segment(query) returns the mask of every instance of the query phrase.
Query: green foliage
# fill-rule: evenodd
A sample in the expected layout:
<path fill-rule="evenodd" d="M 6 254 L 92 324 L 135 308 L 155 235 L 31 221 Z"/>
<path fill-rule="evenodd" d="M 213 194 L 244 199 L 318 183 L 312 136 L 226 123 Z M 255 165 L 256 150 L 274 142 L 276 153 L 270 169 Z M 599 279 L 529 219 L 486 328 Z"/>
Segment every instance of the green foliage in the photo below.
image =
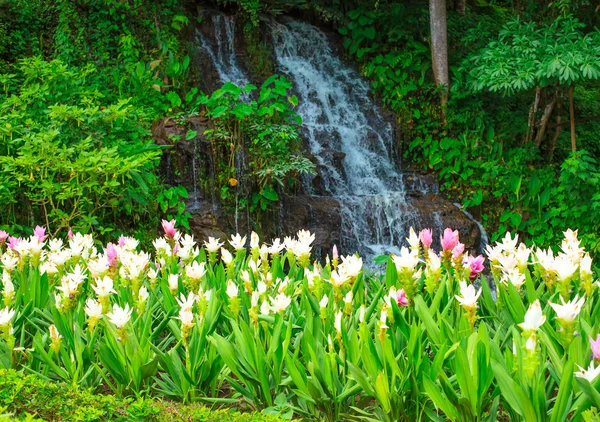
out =
<path fill-rule="evenodd" d="M 278 200 L 276 187 L 286 188 L 298 174 L 313 173 L 314 164 L 300 154 L 301 140 L 298 126 L 302 119 L 292 110 L 298 103 L 297 97 L 287 94 L 292 85 L 286 78 L 275 75 L 266 80 L 261 87 L 256 100 L 248 100 L 257 87 L 251 85 L 241 88 L 229 82 L 209 96 L 201 97 L 200 101 L 206 106 L 208 116 L 215 120 L 215 129 L 207 132 L 218 162 L 223 167 L 217 169 L 218 181 L 222 187 L 221 198 L 228 198 L 231 188 L 237 186 L 231 184 L 231 179 L 236 177 L 236 155 L 240 150 L 248 153 L 249 174 L 253 178 L 251 210 L 259 209 L 266 210 L 270 203 Z"/>
<path fill-rule="evenodd" d="M 145 214 L 152 201 L 152 194 L 158 183 L 157 178 L 152 172 L 159 154 L 158 148 L 149 140 L 149 134 L 143 127 L 149 123 L 144 111 L 134 107 L 129 99 L 107 102 L 94 73 L 95 67 L 72 68 L 57 60 L 48 62 L 33 58 L 22 60 L 18 75 L 6 85 L 0 108 L 0 162 L 3 169 L 0 196 L 5 204 L 3 211 L 5 222 L 22 225 L 32 218 L 45 220 L 53 232 L 70 227 L 88 230 L 102 230 L 106 223 L 121 215 L 136 219 Z"/>
<path fill-rule="evenodd" d="M 275 417 L 251 413 L 240 413 L 228 410 L 213 410 L 200 406 L 186 406 L 172 402 L 150 399 L 121 399 L 108 395 L 95 394 L 89 390 L 82 390 L 67 384 L 59 384 L 45 381 L 41 378 L 34 375 L 27 375 L 11 370 L 0 370 L 0 408 L 4 409 L 3 414 L 15 416 L 19 420 L 34 421 L 48 420 L 57 421 L 93 421 L 100 420 L 123 421 L 205 421 L 266 422 L 279 420 Z M 32 419 L 26 415 L 34 415 L 40 419 Z"/>

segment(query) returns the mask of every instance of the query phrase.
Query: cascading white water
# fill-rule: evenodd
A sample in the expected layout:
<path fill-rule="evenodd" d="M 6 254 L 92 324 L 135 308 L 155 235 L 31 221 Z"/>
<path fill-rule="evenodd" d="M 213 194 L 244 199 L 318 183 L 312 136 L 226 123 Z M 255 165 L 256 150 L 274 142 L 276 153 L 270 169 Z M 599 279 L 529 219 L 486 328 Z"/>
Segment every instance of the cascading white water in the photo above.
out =
<path fill-rule="evenodd" d="M 245 86 L 250 82 L 244 70 L 240 66 L 236 57 L 235 40 L 235 22 L 234 17 L 220 14 L 216 14 L 211 17 L 215 38 L 214 42 L 204 36 L 198 31 L 196 35 L 202 49 L 206 51 L 210 57 L 219 75 L 221 82 L 231 82 L 239 86 Z"/>
<path fill-rule="evenodd" d="M 284 24 L 276 23 L 272 25 L 275 55 L 281 71 L 291 77 L 300 98 L 300 104 L 297 110 L 303 119 L 303 124 L 313 154 L 317 159 L 324 179 L 327 192 L 340 201 L 342 208 L 342 236 L 343 248 L 346 253 L 357 250 L 368 257 L 397 249 L 397 245 L 403 243 L 410 225 L 415 223 L 416 216 L 406 201 L 401 175 L 392 157 L 393 143 L 392 127 L 380 114 L 378 109 L 369 97 L 368 84 L 354 69 L 343 62 L 333 51 L 326 34 L 314 26 L 296 21 L 291 21 Z M 332 157 L 340 156 L 343 152 L 342 166 L 336 165 Z"/>

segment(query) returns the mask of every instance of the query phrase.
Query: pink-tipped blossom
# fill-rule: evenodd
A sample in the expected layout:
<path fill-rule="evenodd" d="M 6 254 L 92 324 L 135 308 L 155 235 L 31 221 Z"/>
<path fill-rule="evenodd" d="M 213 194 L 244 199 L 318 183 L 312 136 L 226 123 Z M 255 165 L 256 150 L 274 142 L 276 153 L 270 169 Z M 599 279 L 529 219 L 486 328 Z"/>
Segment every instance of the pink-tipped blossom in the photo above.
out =
<path fill-rule="evenodd" d="M 408 306 L 408 299 L 405 293 L 404 289 L 401 289 L 396 292 L 396 297 L 397 305 L 400 307 L 404 307 Z"/>
<path fill-rule="evenodd" d="M 422 229 L 419 234 L 419 238 L 424 247 L 427 249 L 431 246 L 432 242 L 432 230 L 430 229 Z"/>
<path fill-rule="evenodd" d="M 118 246 L 123 247 L 124 247 L 126 243 L 126 239 L 124 235 L 121 235 L 118 239 Z"/>
<path fill-rule="evenodd" d="M 73 239 L 74 235 L 74 234 L 70 228 L 67 235 L 67 236 L 69 240 Z"/>
<path fill-rule="evenodd" d="M 337 246 L 334 244 L 332 252 L 332 255 L 333 259 L 338 259 L 339 257 Z"/>
<path fill-rule="evenodd" d="M 443 234 L 440 239 L 441 241 L 441 245 L 444 251 L 451 251 L 458 245 L 459 241 L 459 234 L 457 230 L 453 231 L 449 228 L 446 228 Z"/>
<path fill-rule="evenodd" d="M 163 219 L 161 223 L 166 237 L 170 238 L 174 238 L 176 235 L 175 223 L 176 223 L 175 219 L 173 219 L 169 221 Z"/>
<path fill-rule="evenodd" d="M 43 242 L 45 240 L 46 236 L 46 230 L 44 227 L 40 226 L 36 226 L 34 230 L 34 235 L 37 239 L 39 243 Z"/>
<path fill-rule="evenodd" d="M 9 235 L 6 231 L 1 230 L 0 233 L 0 244 L 5 242 L 8 239 Z"/>
<path fill-rule="evenodd" d="M 118 253 L 113 243 L 108 243 L 106 247 L 106 254 L 109 266 L 116 266 L 117 262 Z"/>
<path fill-rule="evenodd" d="M 470 279 L 475 279 L 479 273 L 481 273 L 484 269 L 484 263 L 485 259 L 482 255 L 476 256 L 478 257 L 469 256 L 466 261 L 466 265 L 470 270 Z"/>
<path fill-rule="evenodd" d="M 7 243 L 8 248 L 13 249 L 15 249 L 20 242 L 20 239 L 16 237 L 12 236 L 11 235 L 8 239 L 8 245 Z"/>
<path fill-rule="evenodd" d="M 600 333 L 595 340 L 591 338 L 590 339 L 591 349 L 593 358 L 597 360 L 600 360 Z"/>
<path fill-rule="evenodd" d="M 465 248 L 465 245 L 464 244 L 459 242 L 452 250 L 452 255 L 454 259 L 458 259 L 463 253 Z"/>

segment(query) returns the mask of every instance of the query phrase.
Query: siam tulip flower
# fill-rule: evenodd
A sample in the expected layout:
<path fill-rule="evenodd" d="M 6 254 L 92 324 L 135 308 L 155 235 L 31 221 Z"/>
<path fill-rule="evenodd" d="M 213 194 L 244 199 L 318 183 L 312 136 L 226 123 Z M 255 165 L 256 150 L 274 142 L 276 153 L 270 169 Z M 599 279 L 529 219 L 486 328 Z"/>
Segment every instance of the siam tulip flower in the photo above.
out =
<path fill-rule="evenodd" d="M 299 240 L 294 243 L 292 250 L 292 252 L 297 259 L 303 267 L 307 268 L 309 264 L 311 249 L 310 242 L 306 241 L 301 241 Z"/>
<path fill-rule="evenodd" d="M 459 233 L 457 230 L 453 231 L 449 228 L 446 228 L 443 234 L 440 238 L 442 248 L 444 252 L 451 251 L 456 247 L 459 242 Z"/>
<path fill-rule="evenodd" d="M 364 304 L 360 306 L 359 311 L 359 315 L 358 315 L 360 324 L 365 322 L 366 308 Z"/>
<path fill-rule="evenodd" d="M 332 271 L 329 280 L 326 280 L 335 288 L 333 289 L 337 289 L 339 288 L 346 283 L 349 279 L 349 278 L 345 272 Z"/>
<path fill-rule="evenodd" d="M 386 309 L 382 309 L 380 315 L 380 317 L 378 323 L 379 332 L 378 337 L 382 343 L 385 339 L 387 329 L 389 328 L 387 324 L 387 311 Z"/>
<path fill-rule="evenodd" d="M 518 235 L 517 233 L 513 239 L 512 236 L 510 232 L 507 232 L 501 243 L 499 245 L 501 250 L 505 252 L 512 253 L 514 253 L 517 246 L 518 240 Z"/>
<path fill-rule="evenodd" d="M 9 235 L 6 231 L 2 230 L 0 230 L 0 245 L 5 243 L 9 236 Z"/>
<path fill-rule="evenodd" d="M 534 335 L 530 335 L 525 344 L 525 347 L 529 354 L 534 354 L 536 350 L 537 341 L 535 333 Z"/>
<path fill-rule="evenodd" d="M 289 278 L 286 276 L 282 282 L 278 277 L 276 283 L 278 286 L 277 290 L 279 294 L 280 293 L 284 293 L 287 288 L 289 284 Z"/>
<path fill-rule="evenodd" d="M 431 246 L 433 237 L 431 229 L 424 229 L 419 232 L 419 238 L 425 250 L 429 249 Z"/>
<path fill-rule="evenodd" d="M 61 343 L 63 336 L 59 334 L 58 330 L 54 324 L 53 324 L 48 327 L 51 341 L 51 346 L 52 350 L 56 353 L 59 351 Z"/>
<path fill-rule="evenodd" d="M 554 265 L 554 269 L 558 276 L 559 282 L 568 280 L 574 275 L 578 268 L 578 265 L 575 263 L 566 255 L 561 254 L 555 258 Z"/>
<path fill-rule="evenodd" d="M 194 236 L 188 235 L 190 234 L 185 234 L 179 241 L 181 248 L 183 248 L 191 250 L 196 246 L 196 243 L 193 237 Z"/>
<path fill-rule="evenodd" d="M 193 311 L 182 308 L 179 313 L 178 317 L 175 318 L 181 321 L 183 329 L 182 336 L 185 338 L 187 338 L 189 334 L 188 333 L 190 328 L 193 327 L 194 323 L 194 316 Z"/>
<path fill-rule="evenodd" d="M 209 236 L 208 241 L 205 241 L 204 244 L 206 251 L 210 254 L 215 254 L 223 245 L 223 243 L 219 242 L 220 239 L 212 237 Z"/>
<path fill-rule="evenodd" d="M 233 262 L 233 257 L 231 253 L 226 249 L 222 247 L 220 251 L 221 251 L 221 258 L 223 262 L 226 266 L 230 266 Z"/>
<path fill-rule="evenodd" d="M 12 309 L 8 309 L 10 308 L 6 307 L 2 310 L 0 310 L 0 327 L 10 325 L 15 314 L 15 311 Z"/>
<path fill-rule="evenodd" d="M 176 300 L 178 304 L 181 308 L 182 310 L 191 311 L 197 299 L 197 296 L 192 292 L 190 292 L 187 297 L 182 293 Z"/>
<path fill-rule="evenodd" d="M 98 319 L 102 316 L 103 312 L 102 305 L 100 302 L 95 300 L 89 297 L 86 301 L 84 310 L 86 314 L 89 318 L 93 318 Z"/>
<path fill-rule="evenodd" d="M 573 372 L 576 377 L 583 378 L 590 382 L 591 384 L 600 374 L 600 366 L 596 367 L 595 366 L 594 362 L 592 361 L 589 366 L 587 370 L 578 365 L 580 369 L 580 371 Z"/>
<path fill-rule="evenodd" d="M 590 337 L 590 342 L 592 354 L 592 357 L 596 360 L 600 361 L 600 333 L 594 341 L 594 339 Z"/>
<path fill-rule="evenodd" d="M 259 268 L 262 262 L 259 258 L 257 261 L 251 260 L 248 263 L 248 267 L 251 271 L 253 274 L 257 274 L 259 270 Z"/>
<path fill-rule="evenodd" d="M 5 307 L 12 305 L 13 300 L 15 296 L 15 290 L 14 285 L 12 281 L 10 273 L 5 270 L 2 275 L 2 282 L 3 286 L 2 295 Z"/>
<path fill-rule="evenodd" d="M 205 262 L 199 263 L 195 260 L 193 263 L 185 267 L 185 272 L 186 276 L 195 281 L 200 280 L 206 273 L 206 266 Z"/>
<path fill-rule="evenodd" d="M 253 231 L 251 232 L 250 243 L 250 248 L 253 249 L 258 249 L 259 247 L 260 240 L 258 234 Z"/>
<path fill-rule="evenodd" d="M 124 308 L 119 307 L 117 304 L 113 304 L 113 312 L 106 314 L 110 321 L 112 323 L 119 329 L 123 328 L 131 318 L 132 310 L 127 303 Z"/>
<path fill-rule="evenodd" d="M 406 239 L 409 244 L 411 251 L 416 251 L 417 255 L 419 251 L 420 240 L 419 237 L 416 233 L 412 227 L 410 227 L 409 232 L 409 237 L 407 238 Z"/>
<path fill-rule="evenodd" d="M 13 249 L 13 250 L 17 247 L 20 242 L 20 239 L 16 237 L 12 236 L 11 235 L 8 239 L 8 245 L 7 243 L 8 248 Z"/>
<path fill-rule="evenodd" d="M 580 261 L 579 268 L 579 272 L 581 281 L 581 285 L 583 289 L 588 296 L 592 296 L 593 287 L 593 283 L 592 260 L 590 255 L 586 253 Z"/>
<path fill-rule="evenodd" d="M 238 296 L 239 292 L 239 290 L 237 284 L 234 283 L 233 280 L 229 280 L 227 285 L 226 292 L 227 296 L 231 298 L 236 297 Z"/>
<path fill-rule="evenodd" d="M 251 307 L 252 309 L 256 309 L 258 306 L 260 298 L 260 293 L 257 291 L 253 291 L 251 297 Z"/>
<path fill-rule="evenodd" d="M 154 283 L 156 280 L 158 276 L 158 271 L 153 268 L 149 268 L 147 272 L 147 275 L 150 280 L 152 285 L 154 285 Z"/>
<path fill-rule="evenodd" d="M 327 308 L 329 300 L 328 296 L 325 293 L 319 303 L 320 308 L 323 309 Z"/>
<path fill-rule="evenodd" d="M 261 305 L 260 308 L 260 314 L 263 315 L 269 315 L 271 311 L 271 307 L 267 301 L 265 300 L 264 300 Z"/>
<path fill-rule="evenodd" d="M 344 303 L 350 305 L 352 304 L 353 296 L 353 294 L 351 290 L 349 291 L 348 291 L 344 297 Z"/>
<path fill-rule="evenodd" d="M 338 337 L 342 338 L 341 337 L 342 329 L 342 316 L 343 316 L 341 311 L 337 311 L 334 318 L 334 327 L 337 333 Z"/>
<path fill-rule="evenodd" d="M 164 231 L 166 237 L 171 239 L 175 239 L 177 234 L 177 230 L 175 228 L 176 221 L 173 219 L 169 221 L 163 219 L 161 222 L 162 227 Z"/>
<path fill-rule="evenodd" d="M 459 260 L 463 253 L 465 249 L 465 245 L 464 244 L 459 242 L 456 245 L 452 250 L 452 255 L 453 259 L 458 260 Z"/>
<path fill-rule="evenodd" d="M 58 273 L 58 269 L 56 265 L 53 262 L 47 261 L 41 264 L 39 268 L 40 274 L 46 274 L 50 275 Z"/>
<path fill-rule="evenodd" d="M 100 255 L 97 259 L 88 259 L 87 266 L 89 271 L 92 278 L 96 278 L 101 276 L 109 270 L 109 263 L 108 259 L 104 256 Z"/>
<path fill-rule="evenodd" d="M 3 265 L 3 270 L 7 272 L 12 272 L 16 267 L 19 261 L 17 257 L 10 252 L 6 252 L 8 253 L 3 254 L 1 260 L 1 261 Z"/>
<path fill-rule="evenodd" d="M 531 249 L 527 248 L 525 244 L 521 243 L 515 253 L 515 257 L 517 262 L 517 266 L 518 266 L 521 272 L 524 272 L 529 260 L 530 252 L 531 254 Z"/>
<path fill-rule="evenodd" d="M 261 295 L 263 295 L 265 292 L 266 294 L 267 287 L 266 283 L 262 280 L 259 280 L 257 284 L 257 286 L 256 291 Z"/>
<path fill-rule="evenodd" d="M 73 239 L 74 235 L 72 229 L 69 228 L 67 235 L 68 240 L 69 239 Z"/>
<path fill-rule="evenodd" d="M 485 258 L 481 255 L 476 257 L 470 256 L 468 257 L 465 263 L 465 267 L 471 272 L 469 276 L 471 280 L 474 280 L 478 275 L 480 273 L 484 270 L 484 264 Z"/>
<path fill-rule="evenodd" d="M 109 276 L 105 276 L 102 278 L 97 278 L 95 281 L 95 285 L 92 286 L 92 288 L 99 297 L 101 298 L 110 296 L 110 294 L 115 293 L 113 280 Z"/>
<path fill-rule="evenodd" d="M 500 281 L 505 284 L 511 283 L 518 291 L 526 281 L 526 276 L 517 269 L 513 268 L 505 272 L 503 272 Z"/>
<path fill-rule="evenodd" d="M 348 256 L 342 257 L 342 262 L 340 265 L 340 271 L 344 272 L 348 278 L 354 279 L 359 275 L 362 269 L 363 263 L 362 258 L 356 255 L 350 255 Z"/>
<path fill-rule="evenodd" d="M 34 237 L 38 239 L 36 240 L 40 243 L 44 242 L 45 238 L 47 237 L 45 228 L 40 226 L 36 226 L 34 230 Z"/>
<path fill-rule="evenodd" d="M 395 296 L 396 302 L 399 308 L 400 307 L 407 307 L 409 303 L 408 299 L 405 293 L 404 289 L 399 289 L 401 290 L 396 291 Z"/>
<path fill-rule="evenodd" d="M 401 247 L 400 255 L 392 255 L 392 260 L 396 267 L 397 273 L 413 273 L 419 261 L 418 255 L 412 251 L 405 247 Z"/>
<path fill-rule="evenodd" d="M 152 241 L 152 243 L 155 249 L 157 254 L 162 255 L 168 256 L 172 254 L 172 249 L 170 245 L 165 238 L 158 238 Z"/>
<path fill-rule="evenodd" d="M 580 300 L 577 294 L 574 299 L 570 301 L 565 303 L 564 299 L 561 296 L 562 305 L 550 302 L 549 303 L 556 313 L 559 320 L 566 322 L 573 322 L 580 312 L 585 302 L 585 296 L 581 296 Z"/>
<path fill-rule="evenodd" d="M 299 230 L 297 234 L 297 238 L 299 242 L 305 243 L 309 244 L 309 245 L 313 243 L 315 239 L 315 234 L 307 230 Z"/>
<path fill-rule="evenodd" d="M 59 252 L 61 251 L 63 247 L 63 243 L 62 239 L 58 238 L 55 238 L 48 241 L 48 247 L 51 252 Z"/>
<path fill-rule="evenodd" d="M 169 274 L 168 277 L 168 285 L 171 292 L 174 292 L 178 290 L 179 286 L 179 275 L 177 274 Z"/>
<path fill-rule="evenodd" d="M 280 254 L 285 248 L 285 244 L 281 242 L 282 241 L 278 238 L 277 238 L 273 240 L 272 244 L 269 248 L 268 251 L 271 255 L 275 256 Z"/>
<path fill-rule="evenodd" d="M 230 245 L 237 251 L 241 251 L 241 250 L 245 249 L 246 237 L 247 236 L 241 237 L 241 234 L 231 235 L 231 240 L 229 240 Z"/>
<path fill-rule="evenodd" d="M 546 316 L 543 314 L 539 300 L 536 299 L 529 307 L 528 310 L 524 316 L 524 323 L 517 324 L 526 332 L 532 332 L 536 331 L 544 324 L 546 320 Z"/>
<path fill-rule="evenodd" d="M 472 284 L 468 285 L 464 282 L 460 281 L 460 296 L 455 295 L 455 297 L 465 309 L 477 309 L 477 301 L 481 294 L 481 288 L 477 292 Z"/>
<path fill-rule="evenodd" d="M 271 309 L 276 313 L 282 313 L 288 308 L 291 303 L 291 297 L 287 296 L 283 293 L 279 293 L 275 298 L 271 300 Z"/>
<path fill-rule="evenodd" d="M 339 261 L 339 255 L 337 245 L 334 244 L 332 250 L 332 264 L 334 269 L 338 269 L 337 268 Z"/>
<path fill-rule="evenodd" d="M 144 286 L 143 286 L 139 289 L 138 296 L 138 301 L 140 304 L 145 303 L 149 296 L 149 293 L 146 287 Z"/>

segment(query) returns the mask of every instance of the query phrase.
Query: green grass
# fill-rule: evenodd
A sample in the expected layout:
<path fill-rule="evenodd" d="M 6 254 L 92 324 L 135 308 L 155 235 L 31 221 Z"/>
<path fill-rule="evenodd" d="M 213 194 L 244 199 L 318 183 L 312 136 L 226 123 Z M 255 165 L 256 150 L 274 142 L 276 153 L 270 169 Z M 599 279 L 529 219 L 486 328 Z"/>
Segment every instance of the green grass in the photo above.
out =
<path fill-rule="evenodd" d="M 96 394 L 88 390 L 83 390 L 67 384 L 48 382 L 35 375 L 27 375 L 11 370 L 0 370 L 0 421 L 8 420 L 49 421 L 179 421 L 275 422 L 281 419 L 256 413 L 242 413 L 227 409 L 213 410 L 200 405 L 183 405 L 179 403 L 152 398 L 142 399 L 119 399 L 112 395 Z"/>

